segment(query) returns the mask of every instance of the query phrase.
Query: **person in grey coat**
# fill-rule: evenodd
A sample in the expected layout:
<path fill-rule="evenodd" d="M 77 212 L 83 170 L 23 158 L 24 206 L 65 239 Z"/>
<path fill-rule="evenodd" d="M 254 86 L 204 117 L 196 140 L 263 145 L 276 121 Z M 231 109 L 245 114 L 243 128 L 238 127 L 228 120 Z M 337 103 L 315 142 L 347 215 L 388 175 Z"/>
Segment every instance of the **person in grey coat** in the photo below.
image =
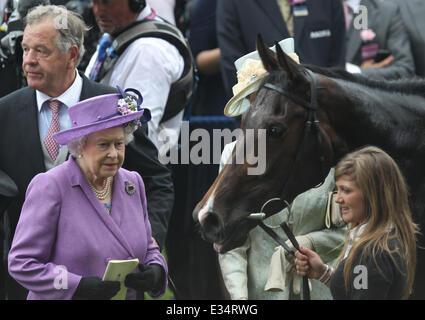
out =
<path fill-rule="evenodd" d="M 391 0 L 394 2 L 399 4 L 401 16 L 404 24 L 407 30 L 410 40 L 412 52 L 415 64 L 415 74 L 425 78 L 425 19 L 424 21 L 425 13 L 425 2 L 422 0 Z"/>
<path fill-rule="evenodd" d="M 414 75 L 414 63 L 409 38 L 401 18 L 400 10 L 397 4 L 391 1 L 379 0 L 343 0 L 348 6 L 346 16 L 348 13 L 350 23 L 347 32 L 347 42 L 346 61 L 359 67 L 357 71 L 369 77 L 373 77 L 381 79 L 394 79 Z M 381 61 L 374 61 L 379 50 L 388 50 L 389 56 Z"/>

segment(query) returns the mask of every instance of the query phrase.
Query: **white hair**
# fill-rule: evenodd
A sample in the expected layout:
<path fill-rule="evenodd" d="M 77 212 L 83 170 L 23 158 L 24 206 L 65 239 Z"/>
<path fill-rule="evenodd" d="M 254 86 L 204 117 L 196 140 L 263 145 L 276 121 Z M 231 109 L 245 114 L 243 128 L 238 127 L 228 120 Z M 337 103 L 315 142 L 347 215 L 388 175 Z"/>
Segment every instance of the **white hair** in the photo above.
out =
<path fill-rule="evenodd" d="M 66 53 L 72 45 L 76 45 L 78 48 L 78 55 L 76 63 L 76 66 L 78 66 L 85 52 L 84 43 L 84 37 L 86 33 L 90 28 L 86 26 L 81 16 L 74 12 L 67 9 L 63 6 L 47 5 L 39 5 L 30 10 L 24 20 L 26 25 L 36 25 L 48 20 L 52 20 L 58 33 L 55 41 L 55 45 L 62 54 Z"/>

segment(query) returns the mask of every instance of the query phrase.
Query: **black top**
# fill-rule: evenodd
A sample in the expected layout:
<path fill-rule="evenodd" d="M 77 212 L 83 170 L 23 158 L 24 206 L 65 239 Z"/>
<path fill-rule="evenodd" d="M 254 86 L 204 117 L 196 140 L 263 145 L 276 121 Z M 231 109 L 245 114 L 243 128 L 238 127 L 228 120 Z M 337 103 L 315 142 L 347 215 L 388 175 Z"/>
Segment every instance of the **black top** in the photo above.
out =
<path fill-rule="evenodd" d="M 346 259 L 342 260 L 337 267 L 330 281 L 330 288 L 332 296 L 336 300 L 393 300 L 402 299 L 405 293 L 408 279 L 407 272 L 407 264 L 406 259 L 401 258 L 400 254 L 396 252 L 392 254 L 394 261 L 388 252 L 382 252 L 376 255 L 376 264 L 370 253 L 366 252 L 361 261 L 360 260 L 364 248 L 360 248 L 356 254 L 351 270 L 351 284 L 347 293 L 345 289 L 343 274 Z M 389 241 L 389 249 L 399 248 L 401 252 L 405 252 L 397 238 Z"/>

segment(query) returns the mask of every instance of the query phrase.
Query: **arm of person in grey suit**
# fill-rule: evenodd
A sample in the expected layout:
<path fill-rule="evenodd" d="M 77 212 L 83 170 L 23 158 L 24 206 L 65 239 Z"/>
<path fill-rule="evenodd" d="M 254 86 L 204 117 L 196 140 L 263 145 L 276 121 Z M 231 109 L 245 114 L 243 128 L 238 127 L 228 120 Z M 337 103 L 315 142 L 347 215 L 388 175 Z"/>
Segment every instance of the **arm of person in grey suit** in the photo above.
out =
<path fill-rule="evenodd" d="M 232 0 L 217 0 L 216 19 L 217 37 L 221 55 L 221 69 L 223 81 L 227 97 L 229 99 L 233 96 L 232 92 L 232 88 L 237 82 L 236 69 L 233 62 L 245 54 L 245 46 L 242 40 L 241 30 L 239 26 L 238 16 L 236 13 L 235 5 L 236 1 Z"/>
<path fill-rule="evenodd" d="M 425 78 L 425 21 L 423 18 L 425 15 L 425 2 L 418 0 L 391 0 L 397 3 L 400 7 L 401 16 L 408 32 L 412 50 L 413 57 L 415 64 L 415 70 L 416 74 Z"/>
<path fill-rule="evenodd" d="M 333 8 L 332 36 L 332 47 L 330 59 L 329 66 L 335 66 L 344 67 L 345 63 L 346 47 L 346 33 L 344 11 L 343 12 L 342 2 L 339 0 L 334 0 L 332 4 Z"/>
<path fill-rule="evenodd" d="M 134 140 L 127 146 L 124 167 L 128 170 L 137 172 L 142 176 L 146 190 L 147 206 L 149 218 L 152 229 L 152 236 L 159 245 L 160 249 L 164 248 L 165 241 L 174 201 L 174 187 L 170 170 L 166 166 L 161 164 L 158 159 L 158 150 L 148 137 L 146 124 L 144 125 L 134 133 Z"/>
<path fill-rule="evenodd" d="M 394 5 L 393 13 L 387 34 L 386 44 L 388 49 L 394 57 L 393 61 L 389 66 L 381 68 L 362 68 L 362 75 L 377 77 L 384 79 L 391 79 L 415 75 L 414 74 L 414 63 L 409 38 L 401 17 L 398 5 Z"/>

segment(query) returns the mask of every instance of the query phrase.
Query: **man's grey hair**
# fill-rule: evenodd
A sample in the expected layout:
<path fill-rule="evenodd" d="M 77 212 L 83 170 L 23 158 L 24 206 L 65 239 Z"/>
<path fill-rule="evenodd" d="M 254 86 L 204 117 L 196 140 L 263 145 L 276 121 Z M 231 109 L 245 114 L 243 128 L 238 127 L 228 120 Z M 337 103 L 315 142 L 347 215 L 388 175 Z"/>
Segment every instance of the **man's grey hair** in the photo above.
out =
<path fill-rule="evenodd" d="M 79 148 L 83 149 L 85 146 L 88 139 L 88 135 L 86 135 L 69 142 L 67 145 L 69 153 L 75 158 L 78 158 L 79 152 L 78 153 Z M 125 145 L 127 145 L 131 142 L 133 141 L 134 137 L 133 132 L 135 131 L 130 127 L 122 127 L 124 128 L 125 138 Z"/>
<path fill-rule="evenodd" d="M 47 20 L 52 20 L 58 32 L 55 42 L 56 46 L 61 53 L 65 54 L 73 44 L 78 47 L 78 55 L 76 63 L 76 66 L 78 66 L 85 52 L 84 43 L 84 37 L 86 33 L 90 28 L 86 26 L 81 16 L 74 12 L 66 9 L 64 6 L 46 5 L 40 5 L 30 10 L 24 20 L 26 25 L 33 26 L 44 22 Z"/>

